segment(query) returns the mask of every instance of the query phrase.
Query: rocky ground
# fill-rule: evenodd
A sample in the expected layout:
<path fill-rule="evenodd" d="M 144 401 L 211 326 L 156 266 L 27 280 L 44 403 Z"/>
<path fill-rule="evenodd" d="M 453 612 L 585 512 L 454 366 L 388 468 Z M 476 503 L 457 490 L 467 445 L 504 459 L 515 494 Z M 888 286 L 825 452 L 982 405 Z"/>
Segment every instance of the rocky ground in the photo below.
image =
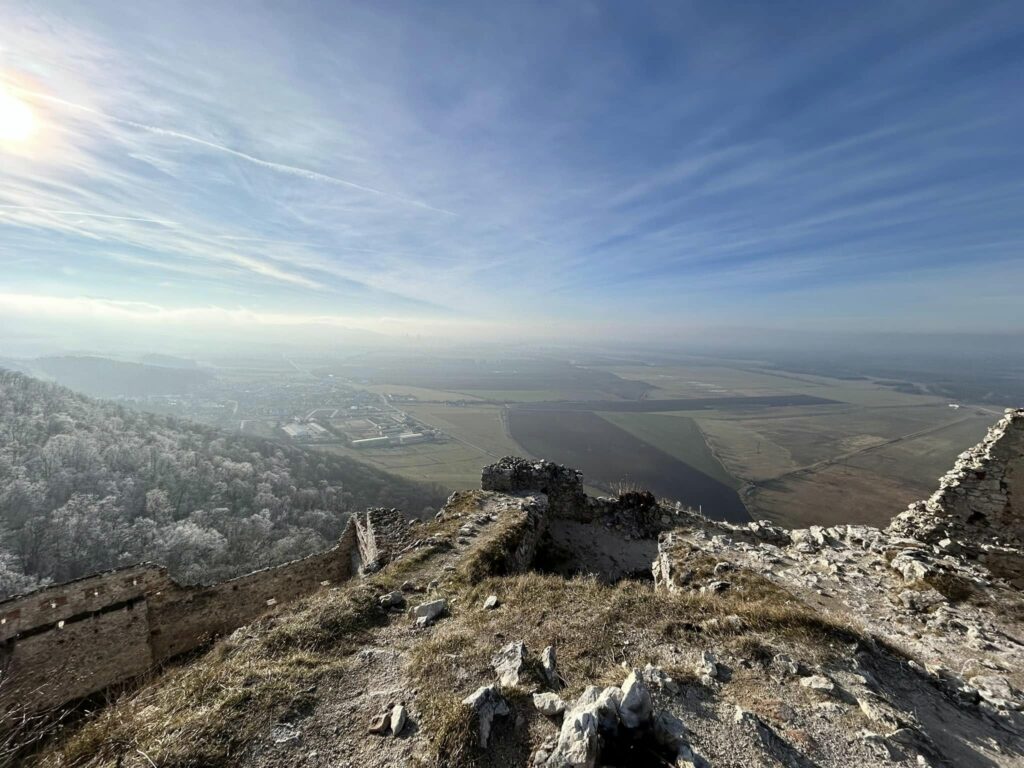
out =
<path fill-rule="evenodd" d="M 409 545 L 376 573 L 308 599 L 290 614 L 246 627 L 59 736 L 32 764 L 107 766 L 517 766 L 1011 766 L 1024 765 L 1024 610 L 1016 579 L 1021 558 L 1018 489 L 1024 469 L 1024 411 L 1010 412 L 982 445 L 965 454 L 932 499 L 910 508 L 887 529 L 851 526 L 790 531 L 761 523 L 721 525 L 658 504 L 644 493 L 597 501 L 583 496 L 579 475 L 556 465 L 506 460 L 484 471 L 484 490 L 454 494 L 435 521 L 414 525 Z"/>

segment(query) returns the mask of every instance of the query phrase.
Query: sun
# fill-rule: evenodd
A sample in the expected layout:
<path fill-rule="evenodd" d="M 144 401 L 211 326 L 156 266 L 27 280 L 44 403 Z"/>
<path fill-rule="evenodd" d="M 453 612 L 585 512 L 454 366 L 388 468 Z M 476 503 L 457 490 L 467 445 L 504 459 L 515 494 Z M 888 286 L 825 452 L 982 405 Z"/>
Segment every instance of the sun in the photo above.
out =
<path fill-rule="evenodd" d="M 7 91 L 0 87 L 0 142 L 23 143 L 32 138 L 36 131 L 36 121 L 32 111 L 28 104 Z"/>

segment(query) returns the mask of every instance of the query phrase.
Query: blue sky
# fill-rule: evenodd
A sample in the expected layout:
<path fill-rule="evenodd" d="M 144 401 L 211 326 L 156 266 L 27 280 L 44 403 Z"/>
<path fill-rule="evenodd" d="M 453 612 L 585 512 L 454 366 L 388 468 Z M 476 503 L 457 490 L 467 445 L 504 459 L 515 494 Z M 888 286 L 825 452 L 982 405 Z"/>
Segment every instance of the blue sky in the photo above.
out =
<path fill-rule="evenodd" d="M 236 329 L 239 334 L 329 334 L 343 328 L 445 337 L 503 338 L 672 336 L 718 327 L 926 331 L 1024 329 L 1020 295 L 1024 269 L 1024 8 L 1020 3 L 638 2 L 310 2 L 250 4 L 211 2 L 14 2 L 0 6 L 0 136 L 6 100 L 30 108 L 34 129 L 30 139 L 0 140 L 0 321 L 20 330 L 57 321 L 78 328 Z"/>

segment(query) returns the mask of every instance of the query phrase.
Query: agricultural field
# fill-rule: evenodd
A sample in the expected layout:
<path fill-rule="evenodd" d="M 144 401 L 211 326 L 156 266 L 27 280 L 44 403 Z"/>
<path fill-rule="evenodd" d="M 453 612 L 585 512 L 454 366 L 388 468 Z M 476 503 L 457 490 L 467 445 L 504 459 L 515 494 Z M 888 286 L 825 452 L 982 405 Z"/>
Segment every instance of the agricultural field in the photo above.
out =
<path fill-rule="evenodd" d="M 360 461 L 409 479 L 436 483 L 449 490 L 479 487 L 481 468 L 494 461 L 493 457 L 455 441 L 440 443 L 424 443 L 406 446 L 356 450 L 343 445 L 329 445 L 319 449 L 343 454 Z"/>
<path fill-rule="evenodd" d="M 424 402 L 444 402 L 462 400 L 477 400 L 482 398 L 462 393 L 446 390 L 432 389 L 407 385 L 393 384 L 367 384 L 362 387 L 368 391 L 380 394 L 404 396 L 409 396 Z"/>
<path fill-rule="evenodd" d="M 526 403 L 550 401 L 572 401 L 594 395 L 595 390 L 583 389 L 532 389 L 508 390 L 467 389 L 459 393 L 464 395 L 496 403 Z"/>
<path fill-rule="evenodd" d="M 720 413 L 696 418 L 713 452 L 732 475 L 745 483 L 742 498 L 752 514 L 786 525 L 853 523 L 882 524 L 915 500 L 924 498 L 936 488 L 938 477 L 951 467 L 957 455 L 981 439 L 996 416 L 990 411 L 975 409 L 954 410 L 930 405 L 918 408 L 854 408 L 842 412 L 790 415 L 756 416 Z"/>
<path fill-rule="evenodd" d="M 701 365 L 670 367 L 616 366 L 603 369 L 623 379 L 642 380 L 655 387 L 647 395 L 648 399 L 669 399 L 682 398 L 802 394 L 837 400 L 849 404 L 875 407 L 889 405 L 896 406 L 919 405 L 923 403 L 945 404 L 948 400 L 930 395 L 910 394 L 882 385 L 871 379 L 835 379 L 812 374 L 759 370 L 741 364 L 737 367 L 726 367 L 719 365 Z"/>
<path fill-rule="evenodd" d="M 405 406 L 405 410 L 424 422 L 444 432 L 451 438 L 479 451 L 495 460 L 505 456 L 522 454 L 522 448 L 508 435 L 504 422 L 504 409 L 494 405 L 462 406 L 457 407 L 431 404 Z"/>
<path fill-rule="evenodd" d="M 396 385 L 398 389 L 411 387 L 453 393 L 457 400 L 459 396 L 502 401 L 549 399 L 640 399 L 652 388 L 646 382 L 618 377 L 613 372 L 576 366 L 567 361 L 547 358 L 470 358 L 436 357 L 398 358 L 382 355 L 368 355 L 362 358 L 317 368 L 318 372 L 365 385 Z"/>
<path fill-rule="evenodd" d="M 740 521 L 750 518 L 733 488 L 637 437 L 594 413 L 581 411 L 554 412 L 512 408 L 508 413 L 510 430 L 515 439 L 532 453 L 580 469 L 591 481 L 611 491 L 621 486 L 648 489 L 657 495 L 701 510 L 718 519 Z"/>
<path fill-rule="evenodd" d="M 599 413 L 601 417 L 643 441 L 678 459 L 694 469 L 734 489 L 739 489 L 742 484 L 726 470 L 710 449 L 698 424 L 693 418 L 673 413 Z"/>
<path fill-rule="evenodd" d="M 621 483 L 648 488 L 660 496 L 701 508 L 707 515 L 727 519 L 766 518 L 787 526 L 845 523 L 884 523 L 912 501 L 929 495 L 959 453 L 977 442 L 1002 411 L 988 405 L 951 408 L 948 400 L 912 387 L 864 377 L 830 378 L 820 374 L 767 369 L 752 361 L 694 361 L 675 365 L 611 364 L 582 366 L 548 360 L 418 361 L 352 369 L 364 379 L 338 379 L 375 393 L 409 397 L 397 402 L 400 408 L 446 436 L 441 443 L 351 453 L 361 460 L 414 479 L 435 481 L 451 489 L 477 486 L 481 467 L 507 454 L 550 459 L 582 469 L 590 493 L 609 493 Z"/>

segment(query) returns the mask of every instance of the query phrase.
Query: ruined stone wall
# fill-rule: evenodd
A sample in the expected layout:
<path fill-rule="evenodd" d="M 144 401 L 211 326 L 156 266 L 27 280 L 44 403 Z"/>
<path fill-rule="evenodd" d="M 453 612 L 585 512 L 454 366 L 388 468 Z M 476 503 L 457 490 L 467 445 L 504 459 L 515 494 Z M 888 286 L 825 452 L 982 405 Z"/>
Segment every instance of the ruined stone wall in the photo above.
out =
<path fill-rule="evenodd" d="M 484 468 L 481 478 L 481 490 L 513 494 L 541 492 L 547 495 L 550 508 L 560 516 L 576 518 L 589 521 L 594 516 L 583 489 L 582 474 L 578 471 L 547 461 L 532 462 L 519 457 L 505 457 L 498 462 Z"/>
<path fill-rule="evenodd" d="M 155 565 L 143 564 L 92 575 L 0 602 L 0 643 L 42 628 L 55 627 L 61 621 L 69 622 L 76 616 L 96 613 L 110 606 L 139 600 L 145 595 L 174 585 L 164 569 Z"/>
<path fill-rule="evenodd" d="M 0 705 L 5 711 L 17 706 L 32 711 L 43 710 L 141 674 L 153 666 L 154 660 L 149 643 L 146 593 L 178 588 L 162 568 L 151 565 L 140 565 L 91 576 L 0 603 Z"/>
<path fill-rule="evenodd" d="M 0 709 L 5 717 L 49 710 L 69 700 L 82 697 L 143 674 L 153 668 L 155 661 L 148 641 L 149 631 L 145 599 L 68 621 L 60 628 L 33 634 L 5 644 L 0 652 L 3 684 L 0 688 Z"/>
<path fill-rule="evenodd" d="M 548 506 L 542 498 L 529 497 L 523 500 L 522 507 L 525 515 L 519 527 L 515 548 L 508 554 L 506 565 L 509 573 L 523 573 L 531 569 L 541 540 L 547 530 L 549 520 L 548 511 Z"/>
<path fill-rule="evenodd" d="M 407 544 L 409 527 L 408 520 L 403 513 L 396 509 L 378 508 L 371 508 L 364 514 L 352 516 L 359 553 L 364 569 L 372 572 L 386 563 Z"/>
<path fill-rule="evenodd" d="M 389 553 L 405 527 L 394 519 L 395 511 L 385 510 L 383 514 L 365 516 L 358 524 L 353 514 L 338 545 L 331 550 L 215 585 L 194 587 L 178 585 L 161 566 L 145 564 L 98 574 L 0 602 L 0 711 L 3 717 L 47 710 L 135 678 L 162 662 L 199 647 L 213 637 L 228 633 L 275 607 L 311 593 L 320 587 L 345 581 L 360 571 L 362 552 Z"/>
<path fill-rule="evenodd" d="M 328 551 L 280 566 L 262 570 L 205 588 L 176 588 L 155 592 L 147 596 L 150 644 L 154 661 L 161 662 L 193 649 L 214 636 L 226 634 L 279 605 L 309 594 L 321 587 L 346 581 L 353 575 L 352 555 L 356 545 L 351 525 L 339 545 Z"/>
<path fill-rule="evenodd" d="M 959 550 L 989 567 L 994 573 L 1024 587 L 1024 409 L 1007 410 L 1004 417 L 991 428 L 983 441 L 959 456 L 953 468 L 941 478 L 938 490 L 928 500 L 914 503 L 889 526 L 889 533 Z"/>

